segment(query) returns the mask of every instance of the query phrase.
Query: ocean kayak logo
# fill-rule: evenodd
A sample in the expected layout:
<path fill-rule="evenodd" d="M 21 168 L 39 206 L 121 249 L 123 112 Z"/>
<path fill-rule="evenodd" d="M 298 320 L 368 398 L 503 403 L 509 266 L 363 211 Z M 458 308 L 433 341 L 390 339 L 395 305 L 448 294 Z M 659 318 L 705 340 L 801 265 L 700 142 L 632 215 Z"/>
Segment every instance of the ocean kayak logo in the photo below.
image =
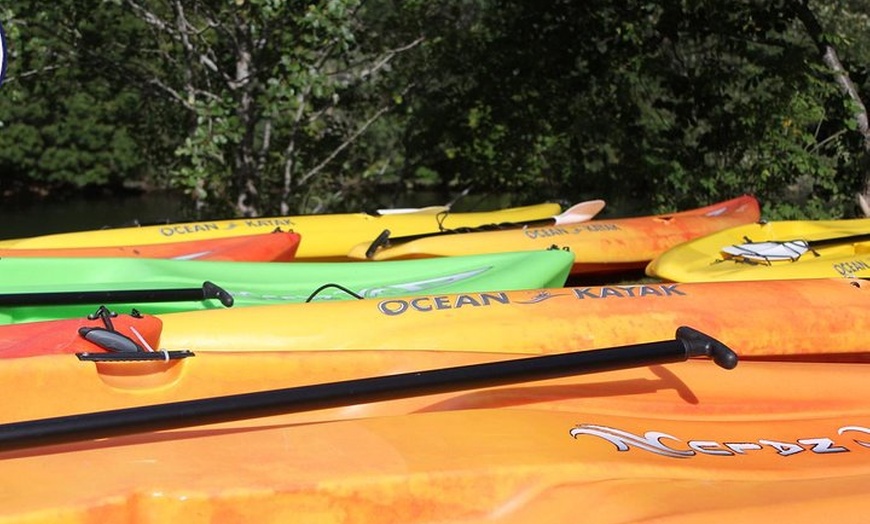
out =
<path fill-rule="evenodd" d="M 856 273 L 863 271 L 870 270 L 870 259 L 856 259 L 834 264 L 833 265 L 834 270 L 842 276 L 847 277 L 854 277 Z"/>
<path fill-rule="evenodd" d="M 837 434 L 852 442 L 839 442 L 827 437 L 802 438 L 791 441 L 764 439 L 745 441 L 691 440 L 684 441 L 672 435 L 658 431 L 648 431 L 642 435 L 606 426 L 590 424 L 580 424 L 568 431 L 575 440 L 584 435 L 603 439 L 611 443 L 621 452 L 627 452 L 634 448 L 670 458 L 689 458 L 700 455 L 725 456 L 746 455 L 757 451 L 773 449 L 780 456 L 791 456 L 803 453 L 824 454 L 849 452 L 858 447 L 870 448 L 870 441 L 858 439 L 861 434 L 870 438 L 870 428 L 862 426 L 843 426 L 838 429 Z"/>
<path fill-rule="evenodd" d="M 688 294 L 680 289 L 678 284 L 659 284 L 651 285 L 588 287 L 567 288 L 558 293 L 551 290 L 538 290 L 530 298 L 523 300 L 513 298 L 504 292 L 490 293 L 460 294 L 433 296 L 424 296 L 412 299 L 394 299 L 380 301 L 376 306 L 383 315 L 396 316 L 409 311 L 426 312 L 455 309 L 466 307 L 486 307 L 494 305 L 533 305 L 561 297 L 565 297 L 582 300 L 619 299 L 638 299 L 648 297 L 673 297 L 684 296 Z M 420 291 L 420 289 L 408 289 L 408 291 Z"/>
<path fill-rule="evenodd" d="M 3 81 L 5 77 L 7 65 L 7 61 L 8 55 L 7 50 L 5 33 L 1 23 L 0 26 L 0 86 L 2 86 Z"/>
<path fill-rule="evenodd" d="M 233 221 L 201 222 L 191 222 L 162 227 L 159 230 L 159 234 L 165 237 L 184 235 L 195 235 L 201 233 L 207 233 L 221 231 L 227 231 L 242 227 L 255 230 L 261 230 L 266 228 L 275 229 L 290 230 L 294 224 L 292 220 L 288 218 L 268 218 L 264 219 L 253 219 L 245 220 L 240 223 Z"/>

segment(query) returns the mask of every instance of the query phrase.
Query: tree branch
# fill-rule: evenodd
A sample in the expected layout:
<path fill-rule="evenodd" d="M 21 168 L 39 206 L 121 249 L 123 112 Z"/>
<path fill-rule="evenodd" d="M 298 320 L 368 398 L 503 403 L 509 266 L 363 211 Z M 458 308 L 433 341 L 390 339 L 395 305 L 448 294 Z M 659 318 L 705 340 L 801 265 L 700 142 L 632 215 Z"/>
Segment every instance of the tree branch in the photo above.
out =
<path fill-rule="evenodd" d="M 835 81 L 856 107 L 854 114 L 857 122 L 857 127 L 863 138 L 865 152 L 870 153 L 870 121 L 866 107 L 862 100 L 857 87 L 851 79 L 848 72 L 843 65 L 834 46 L 826 36 L 820 23 L 810 8 L 807 0 L 799 0 L 794 3 L 796 16 L 803 24 L 812 40 L 816 45 L 823 61 L 833 73 Z M 866 217 L 870 215 L 870 173 L 866 173 L 862 193 L 857 196 L 858 203 Z"/>

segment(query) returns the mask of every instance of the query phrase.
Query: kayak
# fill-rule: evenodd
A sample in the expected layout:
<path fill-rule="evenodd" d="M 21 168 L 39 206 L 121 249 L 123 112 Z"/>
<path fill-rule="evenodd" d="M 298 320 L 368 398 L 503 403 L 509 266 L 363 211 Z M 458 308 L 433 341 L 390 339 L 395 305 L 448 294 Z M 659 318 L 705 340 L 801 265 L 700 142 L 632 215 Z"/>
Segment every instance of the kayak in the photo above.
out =
<path fill-rule="evenodd" d="M 569 522 L 579 515 L 596 522 L 696 522 L 700 520 L 817 522 L 834 515 L 841 520 L 860 522 L 870 509 L 870 406 L 865 402 L 870 390 L 864 365 L 796 362 L 742 362 L 730 372 L 702 359 L 532 380 L 522 375 L 472 387 L 452 381 L 443 390 L 427 391 L 416 378 L 446 378 L 459 365 L 469 378 L 515 369 L 515 355 L 424 351 L 378 352 L 313 351 L 246 354 L 206 353 L 167 363 L 92 363 L 57 355 L 1 361 L 0 380 L 16 390 L 16 401 L 0 405 L 0 522 L 165 521 L 237 520 L 263 522 L 309 521 L 402 522 Z M 273 408 L 257 410 L 247 404 L 266 395 L 280 399 Z M 371 398 L 350 384 L 383 387 L 381 398 Z M 140 372 L 112 372 L 112 365 L 139 366 Z"/>
<path fill-rule="evenodd" d="M 796 221 L 775 221 L 734 227 L 678 245 L 660 255 L 647 266 L 646 274 L 668 280 L 684 282 L 697 281 L 720 281 L 821 278 L 834 277 L 870 277 L 870 219 L 848 219 L 844 220 Z"/>
<path fill-rule="evenodd" d="M 560 288 L 479 293 L 440 294 L 309 304 L 293 304 L 160 315 L 163 325 L 160 347 L 187 348 L 196 351 L 295 350 L 379 350 L 426 349 L 543 354 L 571 349 L 588 349 L 661 339 L 685 324 L 728 342 L 741 357 L 753 358 L 869 359 L 866 333 L 870 332 L 870 282 L 858 279 L 819 279 L 732 283 L 659 283 Z M 784 314 L 797 329 L 783 329 L 781 325 Z M 329 328 L 340 318 L 342 330 Z"/>
<path fill-rule="evenodd" d="M 306 239 L 297 249 L 296 258 L 316 261 L 343 260 L 354 245 L 377 236 L 387 229 L 398 235 L 407 235 L 465 226 L 478 226 L 491 223 L 520 222 L 544 218 L 560 213 L 560 205 L 553 203 L 541 204 L 482 212 L 453 212 L 440 206 L 396 213 L 389 212 L 309 215 L 257 218 L 243 218 L 108 229 L 64 233 L 1 241 L 0 248 L 30 249 L 37 248 L 81 247 L 155 244 L 247 235 L 270 232 L 277 228 L 294 231 Z"/>
<path fill-rule="evenodd" d="M 96 257 L 132 257 L 192 260 L 235 261 L 263 262 L 267 261 L 284 262 L 293 260 L 301 239 L 300 235 L 294 232 L 273 231 L 275 232 L 232 237 L 188 241 L 163 244 L 111 246 L 27 249 L 0 248 L 0 258 L 25 257 L 68 257 L 73 258 Z"/>
<path fill-rule="evenodd" d="M 526 355 L 559 353 L 568 349 L 583 350 L 665 339 L 681 325 L 689 325 L 729 344 L 744 359 L 775 359 L 866 362 L 870 360 L 865 334 L 870 330 L 870 283 L 863 280 L 823 279 L 729 283 L 645 284 L 449 294 L 262 306 L 132 317 L 124 313 L 111 318 L 114 329 L 139 345 L 139 351 L 162 349 L 200 352 L 301 351 L 467 351 Z M 79 329 L 104 327 L 102 318 L 81 318 L 0 326 L 0 357 L 35 356 L 56 353 L 104 352 L 100 345 L 79 335 Z M 788 318 L 802 329 L 779 329 L 783 304 L 789 304 Z M 333 329 L 338 318 L 342 329 Z"/>
<path fill-rule="evenodd" d="M 478 232 L 456 235 L 438 235 L 404 241 L 400 238 L 394 238 L 378 249 L 374 249 L 372 240 L 357 245 L 350 252 L 350 257 L 356 259 L 387 260 L 440 257 L 546 248 L 556 246 L 573 252 L 576 258 L 571 274 L 605 273 L 643 269 L 649 261 L 662 252 L 682 242 L 729 227 L 757 221 L 760 217 L 760 209 L 756 199 L 748 195 L 701 208 L 670 214 L 640 217 L 593 220 L 564 226 L 530 227 L 518 229 Z"/>
<path fill-rule="evenodd" d="M 563 286 L 574 257 L 558 250 L 543 250 L 534 252 L 503 253 L 443 259 L 379 263 L 357 262 L 291 262 L 287 263 L 192 261 L 133 258 L 0 258 L 0 270 L 4 277 L 0 285 L 0 324 L 85 316 L 101 305 L 111 305 L 116 311 L 127 312 L 134 308 L 144 313 L 156 313 L 280 303 L 412 295 L 436 292 L 471 292 Z"/>

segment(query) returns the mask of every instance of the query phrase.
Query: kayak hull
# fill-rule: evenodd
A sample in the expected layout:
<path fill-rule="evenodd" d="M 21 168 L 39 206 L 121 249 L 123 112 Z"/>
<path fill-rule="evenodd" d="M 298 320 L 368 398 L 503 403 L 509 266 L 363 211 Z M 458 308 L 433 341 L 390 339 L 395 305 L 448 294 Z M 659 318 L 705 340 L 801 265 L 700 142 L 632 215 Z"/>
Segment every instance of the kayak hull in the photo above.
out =
<path fill-rule="evenodd" d="M 616 346 L 665 339 L 685 324 L 728 343 L 743 358 L 865 362 L 870 360 L 865 334 L 870 328 L 870 319 L 865 313 L 870 303 L 870 284 L 864 280 L 820 279 L 738 283 L 655 284 L 561 288 L 452 294 L 279 305 L 168 314 L 138 318 L 122 315 L 113 318 L 114 329 L 135 340 L 134 328 L 152 348 L 185 349 L 196 352 L 371 351 L 399 352 L 408 350 L 453 351 L 531 355 Z M 100 350 L 80 337 L 77 330 L 82 326 L 101 327 L 101 320 L 70 319 L 0 326 L 0 356 L 35 356 L 43 354 Z M 802 329 L 779 329 L 785 304 L 789 304 L 788 318 Z M 334 328 L 338 318 L 342 329 Z"/>
<path fill-rule="evenodd" d="M 559 521 L 576 516 L 578 503 L 588 503 L 583 516 L 599 522 L 641 521 L 696 522 L 699 518 L 784 519 L 809 523 L 835 509 L 838 518 L 857 522 L 870 508 L 870 411 L 865 400 L 870 390 L 863 365 L 748 362 L 729 372 L 703 361 L 687 362 L 328 409 L 0 452 L 0 521 L 57 522 L 177 520 L 322 521 L 389 522 L 492 522 Z M 207 396 L 217 392 L 241 392 L 509 358 L 504 354 L 408 352 L 323 352 L 199 355 L 180 364 L 188 380 L 168 381 L 148 389 L 94 379 L 94 365 L 59 356 L 4 360 L 0 374 L 5 383 L 22 384 L 22 401 L 0 406 L 3 421 L 28 420 L 49 415 Z M 75 380 L 49 384 L 53 376 L 78 374 Z M 109 388 L 121 391 L 121 395 L 105 396 Z"/>
<path fill-rule="evenodd" d="M 162 346 L 200 351 L 244 351 L 247 347 L 270 351 L 379 349 L 384 350 L 470 350 L 486 352 L 548 353 L 652 341 L 670 336 L 680 326 L 685 324 L 729 343 L 744 358 L 866 358 L 866 334 L 870 328 L 870 282 L 858 279 L 822 279 L 737 283 L 712 283 L 615 285 L 528 290 L 494 293 L 451 294 L 327 303 L 297 304 L 230 310 L 160 315 L 163 322 Z M 787 314 L 791 324 L 802 329 L 781 329 L 782 317 Z M 341 319 L 342 330 L 329 329 L 336 318 Z M 295 319 L 290 324 L 277 321 L 285 317 Z M 220 332 L 208 328 L 220 324 Z"/>
<path fill-rule="evenodd" d="M 1 248 L 57 248 L 157 244 L 267 233 L 279 228 L 296 232 L 304 238 L 296 253 L 296 258 L 312 261 L 344 260 L 353 245 L 376 238 L 383 230 L 388 229 L 395 235 L 408 235 L 438 231 L 442 228 L 470 227 L 494 223 L 527 221 L 545 218 L 558 214 L 562 208 L 553 202 L 483 212 L 445 212 L 443 207 L 425 208 L 416 212 L 377 214 L 358 213 L 309 215 L 240 219 L 218 220 L 64 233 L 9 240 L 0 242 Z"/>
<path fill-rule="evenodd" d="M 801 221 L 778 221 L 738 226 L 699 238 L 674 247 L 658 256 L 646 268 L 646 274 L 673 281 L 688 282 L 819 278 L 840 277 L 870 277 L 870 241 L 850 242 L 815 248 L 793 261 L 786 260 L 769 262 L 749 261 L 723 256 L 722 249 L 731 246 L 740 245 L 747 242 L 788 241 L 796 239 L 811 241 L 821 239 L 856 236 L 870 232 L 870 219 L 851 219 L 847 220 Z"/>
<path fill-rule="evenodd" d="M 6 279 L 0 285 L 0 323 L 10 323 L 86 316 L 103 304 L 117 311 L 128 312 L 134 308 L 144 313 L 151 313 L 224 308 L 217 299 L 172 301 L 164 296 L 162 302 L 132 302 L 120 296 L 79 304 L 59 304 L 56 298 L 36 299 L 33 294 L 48 293 L 110 292 L 164 290 L 195 290 L 208 280 L 231 294 L 234 300 L 233 308 L 275 303 L 354 299 L 355 295 L 366 297 L 404 296 L 435 292 L 463 292 L 520 289 L 561 286 L 565 283 L 573 258 L 570 254 L 556 250 L 545 250 L 440 259 L 383 263 L 350 262 L 340 263 L 293 262 L 281 263 L 187 261 L 123 258 L 100 258 L 60 259 L 56 258 L 0 259 L 0 269 Z M 21 305 L 25 298 L 39 305 Z"/>
<path fill-rule="evenodd" d="M 65 257 L 70 258 L 113 257 L 154 258 L 185 260 L 233 261 L 264 262 L 285 262 L 293 260 L 301 240 L 297 233 L 276 231 L 276 232 L 234 237 L 187 241 L 174 243 L 157 244 L 34 249 L 16 248 L 0 248 L 0 258 L 27 257 Z"/>
<path fill-rule="evenodd" d="M 531 249 L 542 249 L 555 246 L 571 251 L 576 256 L 571 274 L 605 273 L 641 269 L 658 254 L 682 242 L 726 228 L 759 220 L 760 212 L 757 200 L 750 196 L 745 196 L 694 210 L 664 215 L 611 219 L 596 219 L 572 225 L 501 230 L 423 238 L 382 248 L 370 258 L 376 260 L 407 259 L 454 256 Z M 363 243 L 355 247 L 350 253 L 353 258 L 365 259 L 369 244 Z"/>

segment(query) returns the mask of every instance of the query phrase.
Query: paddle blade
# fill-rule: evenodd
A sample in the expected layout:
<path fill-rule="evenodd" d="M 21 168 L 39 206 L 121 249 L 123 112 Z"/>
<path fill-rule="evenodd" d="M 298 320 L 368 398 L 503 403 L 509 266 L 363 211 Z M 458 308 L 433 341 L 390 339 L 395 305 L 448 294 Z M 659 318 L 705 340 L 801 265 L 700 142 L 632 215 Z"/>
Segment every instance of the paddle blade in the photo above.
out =
<path fill-rule="evenodd" d="M 583 202 L 576 204 L 558 215 L 554 216 L 555 225 L 562 225 L 578 223 L 588 221 L 595 217 L 606 205 L 604 200 L 598 199 Z"/>

